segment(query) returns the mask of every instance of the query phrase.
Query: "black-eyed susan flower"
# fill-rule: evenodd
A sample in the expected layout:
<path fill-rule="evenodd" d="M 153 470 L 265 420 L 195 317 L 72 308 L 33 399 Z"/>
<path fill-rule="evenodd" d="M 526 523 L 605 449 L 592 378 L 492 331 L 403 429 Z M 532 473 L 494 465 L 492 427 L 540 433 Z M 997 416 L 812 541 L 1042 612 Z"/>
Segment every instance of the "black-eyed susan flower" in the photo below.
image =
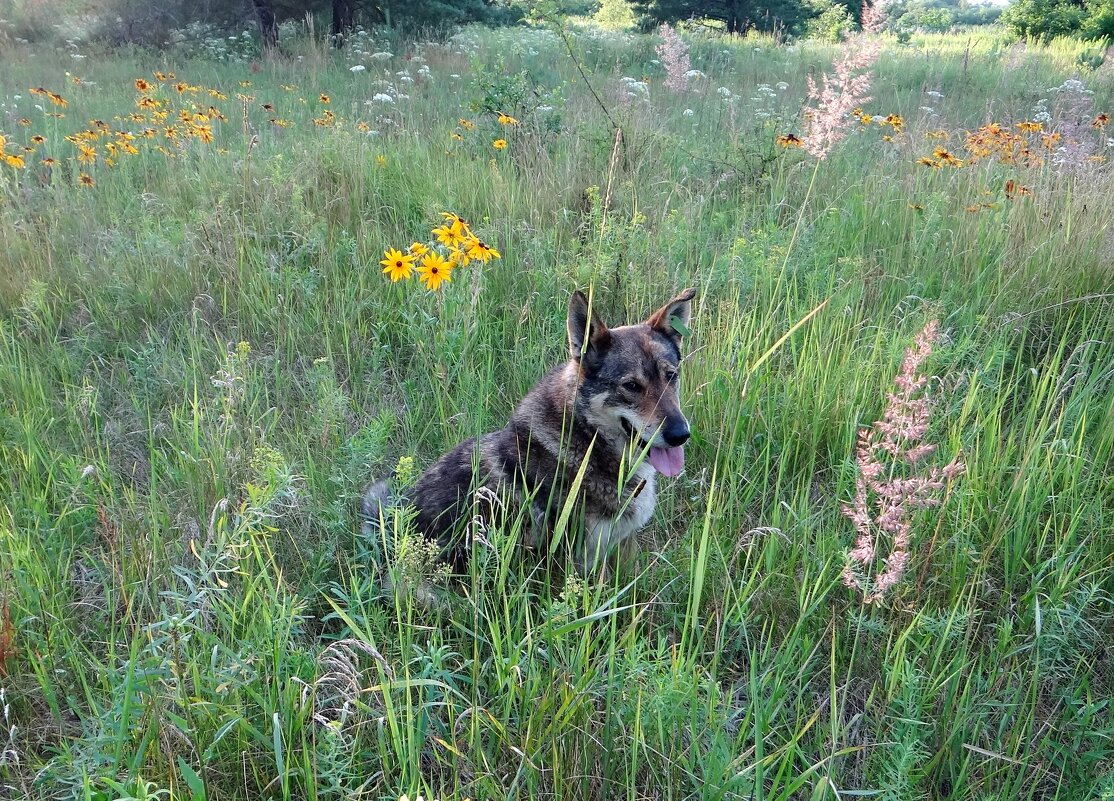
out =
<path fill-rule="evenodd" d="M 48 167 L 52 167 L 57 165 L 57 161 L 53 158 L 48 157 L 42 159 L 40 163 L 44 166 Z"/>
<path fill-rule="evenodd" d="M 22 155 L 12 154 L 4 154 L 3 157 L 7 165 L 15 169 L 23 169 L 25 166 L 25 160 Z"/>
<path fill-rule="evenodd" d="M 157 71 L 154 73 L 154 77 L 160 82 L 164 82 L 168 80 L 168 76 L 164 73 Z"/>
<path fill-rule="evenodd" d="M 938 160 L 942 163 L 957 168 L 963 167 L 963 162 L 943 147 L 937 147 L 933 153 L 933 158 Z"/>
<path fill-rule="evenodd" d="M 459 267 L 465 267 L 470 263 L 471 259 L 467 252 L 469 239 L 464 241 L 459 248 L 450 248 L 448 261 L 449 265 L 454 268 Z"/>
<path fill-rule="evenodd" d="M 462 217 L 454 212 L 445 211 L 441 213 L 442 218 L 450 223 L 457 224 L 467 233 L 470 233 L 467 221 Z"/>
<path fill-rule="evenodd" d="M 495 149 L 500 150 L 504 150 L 507 146 L 507 140 L 500 138 L 493 141 L 492 145 Z"/>
<path fill-rule="evenodd" d="M 500 113 L 498 117 L 498 122 L 503 125 L 513 126 L 518 124 L 518 120 L 509 115 L 504 113 Z"/>
<path fill-rule="evenodd" d="M 454 216 L 452 219 L 442 226 L 433 229 L 432 233 L 444 246 L 451 248 L 455 248 L 461 245 L 465 241 L 468 236 L 467 226 L 461 218 Z"/>
<path fill-rule="evenodd" d="M 416 256 L 404 253 L 392 248 L 385 251 L 385 258 L 380 263 L 383 267 L 383 273 L 389 276 L 392 282 L 410 278 L 413 270 Z"/>
<path fill-rule="evenodd" d="M 77 160 L 83 164 L 91 164 L 95 162 L 97 157 L 97 150 L 85 144 L 78 145 L 78 151 Z"/>
<path fill-rule="evenodd" d="M 331 102 L 331 98 L 326 93 L 321 93 L 318 99 L 321 104 L 328 104 Z"/>
<path fill-rule="evenodd" d="M 442 283 L 451 281 L 452 265 L 436 252 L 430 252 L 425 255 L 418 269 L 420 279 L 430 291 L 437 291 Z"/>
<path fill-rule="evenodd" d="M 939 160 L 929 157 L 919 157 L 916 163 L 924 166 L 936 169 L 940 169 L 943 165 Z"/>
<path fill-rule="evenodd" d="M 29 118 L 21 118 L 18 120 L 18 124 L 23 127 L 27 127 L 31 126 L 32 122 Z"/>
<path fill-rule="evenodd" d="M 803 146 L 803 140 L 794 134 L 790 133 L 777 136 L 775 141 L 777 145 L 787 149 L 791 147 L 802 148 Z"/>
<path fill-rule="evenodd" d="M 95 187 L 96 183 L 95 180 L 88 174 L 83 172 L 79 174 L 79 181 L 81 185 L 90 188 Z"/>
<path fill-rule="evenodd" d="M 494 258 L 501 258 L 501 254 L 494 248 L 488 245 L 477 238 L 473 238 L 470 242 L 467 251 L 468 258 L 479 261 L 485 264 Z"/>
<path fill-rule="evenodd" d="M 1043 127 L 1042 123 L 1033 121 L 1024 121 L 1017 124 L 1017 128 L 1021 131 L 1027 133 L 1033 133 L 1042 131 Z"/>
<path fill-rule="evenodd" d="M 144 93 L 150 91 L 151 85 L 148 81 L 143 78 L 136 78 L 134 81 L 134 85 L 137 91 Z"/>
<path fill-rule="evenodd" d="M 1100 129 L 1105 127 L 1110 121 L 1110 116 L 1106 113 L 1099 113 L 1094 119 L 1091 124 L 1093 128 Z"/>
<path fill-rule="evenodd" d="M 467 119 L 462 118 L 458 122 L 461 128 L 462 128 L 466 131 L 470 131 L 475 128 L 475 124 Z"/>
<path fill-rule="evenodd" d="M 248 88 L 252 86 L 252 82 L 249 80 L 241 80 L 238 85 L 242 88 Z"/>
<path fill-rule="evenodd" d="M 46 138 L 43 135 L 37 134 L 31 137 L 31 141 L 37 145 L 41 145 L 46 142 Z"/>
<path fill-rule="evenodd" d="M 415 241 L 409 246 L 408 251 L 411 254 L 416 257 L 421 257 L 425 255 L 429 252 L 429 248 L 423 243 Z"/>
<path fill-rule="evenodd" d="M 64 108 L 68 106 L 68 102 L 59 94 L 52 92 L 48 92 L 47 94 L 51 102 L 55 105 Z"/>
<path fill-rule="evenodd" d="M 1006 180 L 1005 187 L 1004 187 L 1007 198 L 1013 200 L 1019 197 L 1029 196 L 1033 196 L 1033 191 L 1029 188 L 1022 185 L 1013 179 Z"/>
<path fill-rule="evenodd" d="M 1052 150 L 1058 145 L 1062 138 L 1062 136 L 1059 132 L 1057 132 L 1042 135 L 1042 146 L 1046 149 Z"/>

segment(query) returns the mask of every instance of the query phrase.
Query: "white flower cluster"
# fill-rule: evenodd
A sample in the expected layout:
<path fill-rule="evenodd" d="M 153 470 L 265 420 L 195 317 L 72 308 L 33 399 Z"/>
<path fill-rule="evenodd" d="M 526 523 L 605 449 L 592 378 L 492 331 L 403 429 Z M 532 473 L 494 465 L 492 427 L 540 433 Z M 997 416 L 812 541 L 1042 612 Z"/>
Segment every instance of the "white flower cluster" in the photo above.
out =
<path fill-rule="evenodd" d="M 644 81 L 625 76 L 620 79 L 620 90 L 625 100 L 649 102 L 649 85 Z"/>

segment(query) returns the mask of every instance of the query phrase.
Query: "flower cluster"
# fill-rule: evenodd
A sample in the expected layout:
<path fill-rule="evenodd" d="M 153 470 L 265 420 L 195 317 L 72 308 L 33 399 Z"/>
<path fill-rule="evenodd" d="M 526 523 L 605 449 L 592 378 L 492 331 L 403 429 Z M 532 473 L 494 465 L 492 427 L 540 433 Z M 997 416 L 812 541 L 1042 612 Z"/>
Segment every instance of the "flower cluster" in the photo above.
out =
<path fill-rule="evenodd" d="M 963 145 L 967 153 L 966 162 L 954 156 L 945 149 L 938 146 L 930 156 L 917 157 L 917 163 L 930 168 L 939 169 L 948 166 L 959 168 L 982 161 L 994 161 L 1000 164 L 1024 167 L 1038 167 L 1044 163 L 1048 152 L 1058 152 L 1062 149 L 1065 138 L 1061 131 L 1048 131 L 1042 121 L 1028 120 L 1016 124 L 1016 131 L 1005 125 L 995 122 L 988 123 L 964 135 Z M 1091 128 L 1100 132 L 1110 120 L 1107 114 L 1099 114 L 1090 123 Z M 925 139 L 946 139 L 949 135 L 945 130 L 927 131 Z M 1100 162 L 1106 158 L 1101 155 L 1091 156 L 1091 161 Z"/>
<path fill-rule="evenodd" d="M 468 119 L 460 118 L 456 129 L 452 132 L 451 137 L 453 141 L 461 142 L 465 141 L 468 134 L 476 130 L 478 124 Z M 498 124 L 508 131 L 519 124 L 519 120 L 504 112 L 496 112 Z M 508 146 L 508 141 L 505 134 L 499 133 L 491 142 L 491 146 L 496 150 L 505 150 Z"/>
<path fill-rule="evenodd" d="M 870 114 L 864 111 L 862 107 L 857 107 L 849 112 L 849 117 L 858 121 L 860 130 L 868 128 L 875 125 L 883 129 L 890 128 L 892 133 L 883 134 L 881 138 L 884 142 L 894 142 L 894 136 L 903 133 L 905 126 L 905 119 L 900 115 L 891 113 L 884 116 Z M 808 138 L 802 138 L 793 133 L 787 133 L 776 137 L 775 144 L 786 149 L 792 148 L 805 149 L 808 142 Z M 841 133 L 840 138 L 845 134 Z"/>
<path fill-rule="evenodd" d="M 935 452 L 936 446 L 925 441 L 932 409 L 932 399 L 921 394 L 930 379 L 920 373 L 939 335 L 938 322 L 932 320 L 916 337 L 912 346 L 906 350 L 902 368 L 895 380 L 897 391 L 888 394 L 888 403 L 882 419 L 860 432 L 856 460 L 858 471 L 855 496 L 851 504 L 844 505 L 842 511 L 854 524 L 857 534 L 854 548 L 848 553 L 843 575 L 844 584 L 860 593 L 867 604 L 879 602 L 901 577 L 908 563 L 913 533 L 914 511 L 940 505 L 939 493 L 947 483 L 960 475 L 965 467 L 957 457 L 943 467 L 922 468 L 921 463 Z M 871 577 L 878 566 L 878 545 L 883 538 L 889 540 L 890 553 L 881 561 L 882 570 Z"/>
<path fill-rule="evenodd" d="M 151 151 L 171 160 L 185 154 L 191 146 L 214 146 L 218 155 L 228 154 L 219 144 L 221 124 L 228 122 L 227 102 L 240 104 L 236 113 L 259 129 L 269 127 L 276 132 L 294 124 L 281 110 L 293 117 L 301 107 L 317 109 L 300 115 L 306 124 L 310 121 L 317 127 L 338 127 L 343 121 L 330 109 L 331 97 L 325 92 L 308 99 L 303 97 L 257 101 L 250 80 L 239 80 L 239 89 L 232 98 L 220 88 L 195 85 L 170 72 L 155 71 L 151 77 L 136 77 L 130 82 L 135 91 L 134 105 L 108 120 L 92 119 L 86 125 L 68 127 L 69 134 L 48 137 L 49 128 L 43 124 L 44 133 L 35 132 L 35 121 L 21 117 L 17 123 L 31 135 L 16 139 L 0 131 L 0 164 L 20 172 L 34 165 L 33 156 L 41 169 L 40 180 L 49 181 L 58 176 L 73 174 L 79 186 L 95 187 L 97 168 L 112 168 L 128 157 Z M 59 93 L 41 86 L 28 89 L 31 95 L 45 98 L 50 104 L 36 106 L 46 118 L 61 119 L 76 106 Z M 296 85 L 284 84 L 280 87 L 288 96 L 298 92 Z M 53 170 L 70 161 L 75 170 Z M 70 78 L 79 87 L 89 83 L 76 76 Z M 366 123 L 357 122 L 358 130 L 368 130 Z"/>
<path fill-rule="evenodd" d="M 485 263 L 502 257 L 499 251 L 478 238 L 464 219 L 452 212 L 443 212 L 444 223 L 432 230 L 433 241 L 425 243 L 415 241 L 404 251 L 389 247 L 380 263 L 383 267 L 383 273 L 394 282 L 409 279 L 416 270 L 421 281 L 431 291 L 438 291 L 443 283 L 450 282 L 453 271 L 474 261 Z"/>

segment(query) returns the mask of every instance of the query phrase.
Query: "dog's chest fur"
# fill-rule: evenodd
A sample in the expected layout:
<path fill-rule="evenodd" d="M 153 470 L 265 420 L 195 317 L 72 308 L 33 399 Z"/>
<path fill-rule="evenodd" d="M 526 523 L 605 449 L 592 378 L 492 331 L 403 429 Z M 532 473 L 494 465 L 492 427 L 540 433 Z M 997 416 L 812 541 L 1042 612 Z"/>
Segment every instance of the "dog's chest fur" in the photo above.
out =
<path fill-rule="evenodd" d="M 618 515 L 588 517 L 585 522 L 586 534 L 582 556 L 585 566 L 593 565 L 605 556 L 610 550 L 635 534 L 650 521 L 656 502 L 656 471 L 648 464 L 642 463 L 628 485 L 629 489 L 624 508 L 617 509 Z"/>

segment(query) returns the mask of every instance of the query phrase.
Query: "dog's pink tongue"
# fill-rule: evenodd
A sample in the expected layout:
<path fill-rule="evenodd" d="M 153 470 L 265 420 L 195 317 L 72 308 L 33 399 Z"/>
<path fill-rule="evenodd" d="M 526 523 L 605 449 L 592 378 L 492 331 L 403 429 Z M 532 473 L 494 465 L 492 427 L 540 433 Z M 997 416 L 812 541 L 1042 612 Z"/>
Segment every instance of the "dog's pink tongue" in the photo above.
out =
<path fill-rule="evenodd" d="M 684 465 L 684 450 L 683 446 L 669 448 L 651 447 L 649 453 L 649 460 L 652 466 L 660 473 L 669 477 L 675 477 L 681 473 Z"/>

